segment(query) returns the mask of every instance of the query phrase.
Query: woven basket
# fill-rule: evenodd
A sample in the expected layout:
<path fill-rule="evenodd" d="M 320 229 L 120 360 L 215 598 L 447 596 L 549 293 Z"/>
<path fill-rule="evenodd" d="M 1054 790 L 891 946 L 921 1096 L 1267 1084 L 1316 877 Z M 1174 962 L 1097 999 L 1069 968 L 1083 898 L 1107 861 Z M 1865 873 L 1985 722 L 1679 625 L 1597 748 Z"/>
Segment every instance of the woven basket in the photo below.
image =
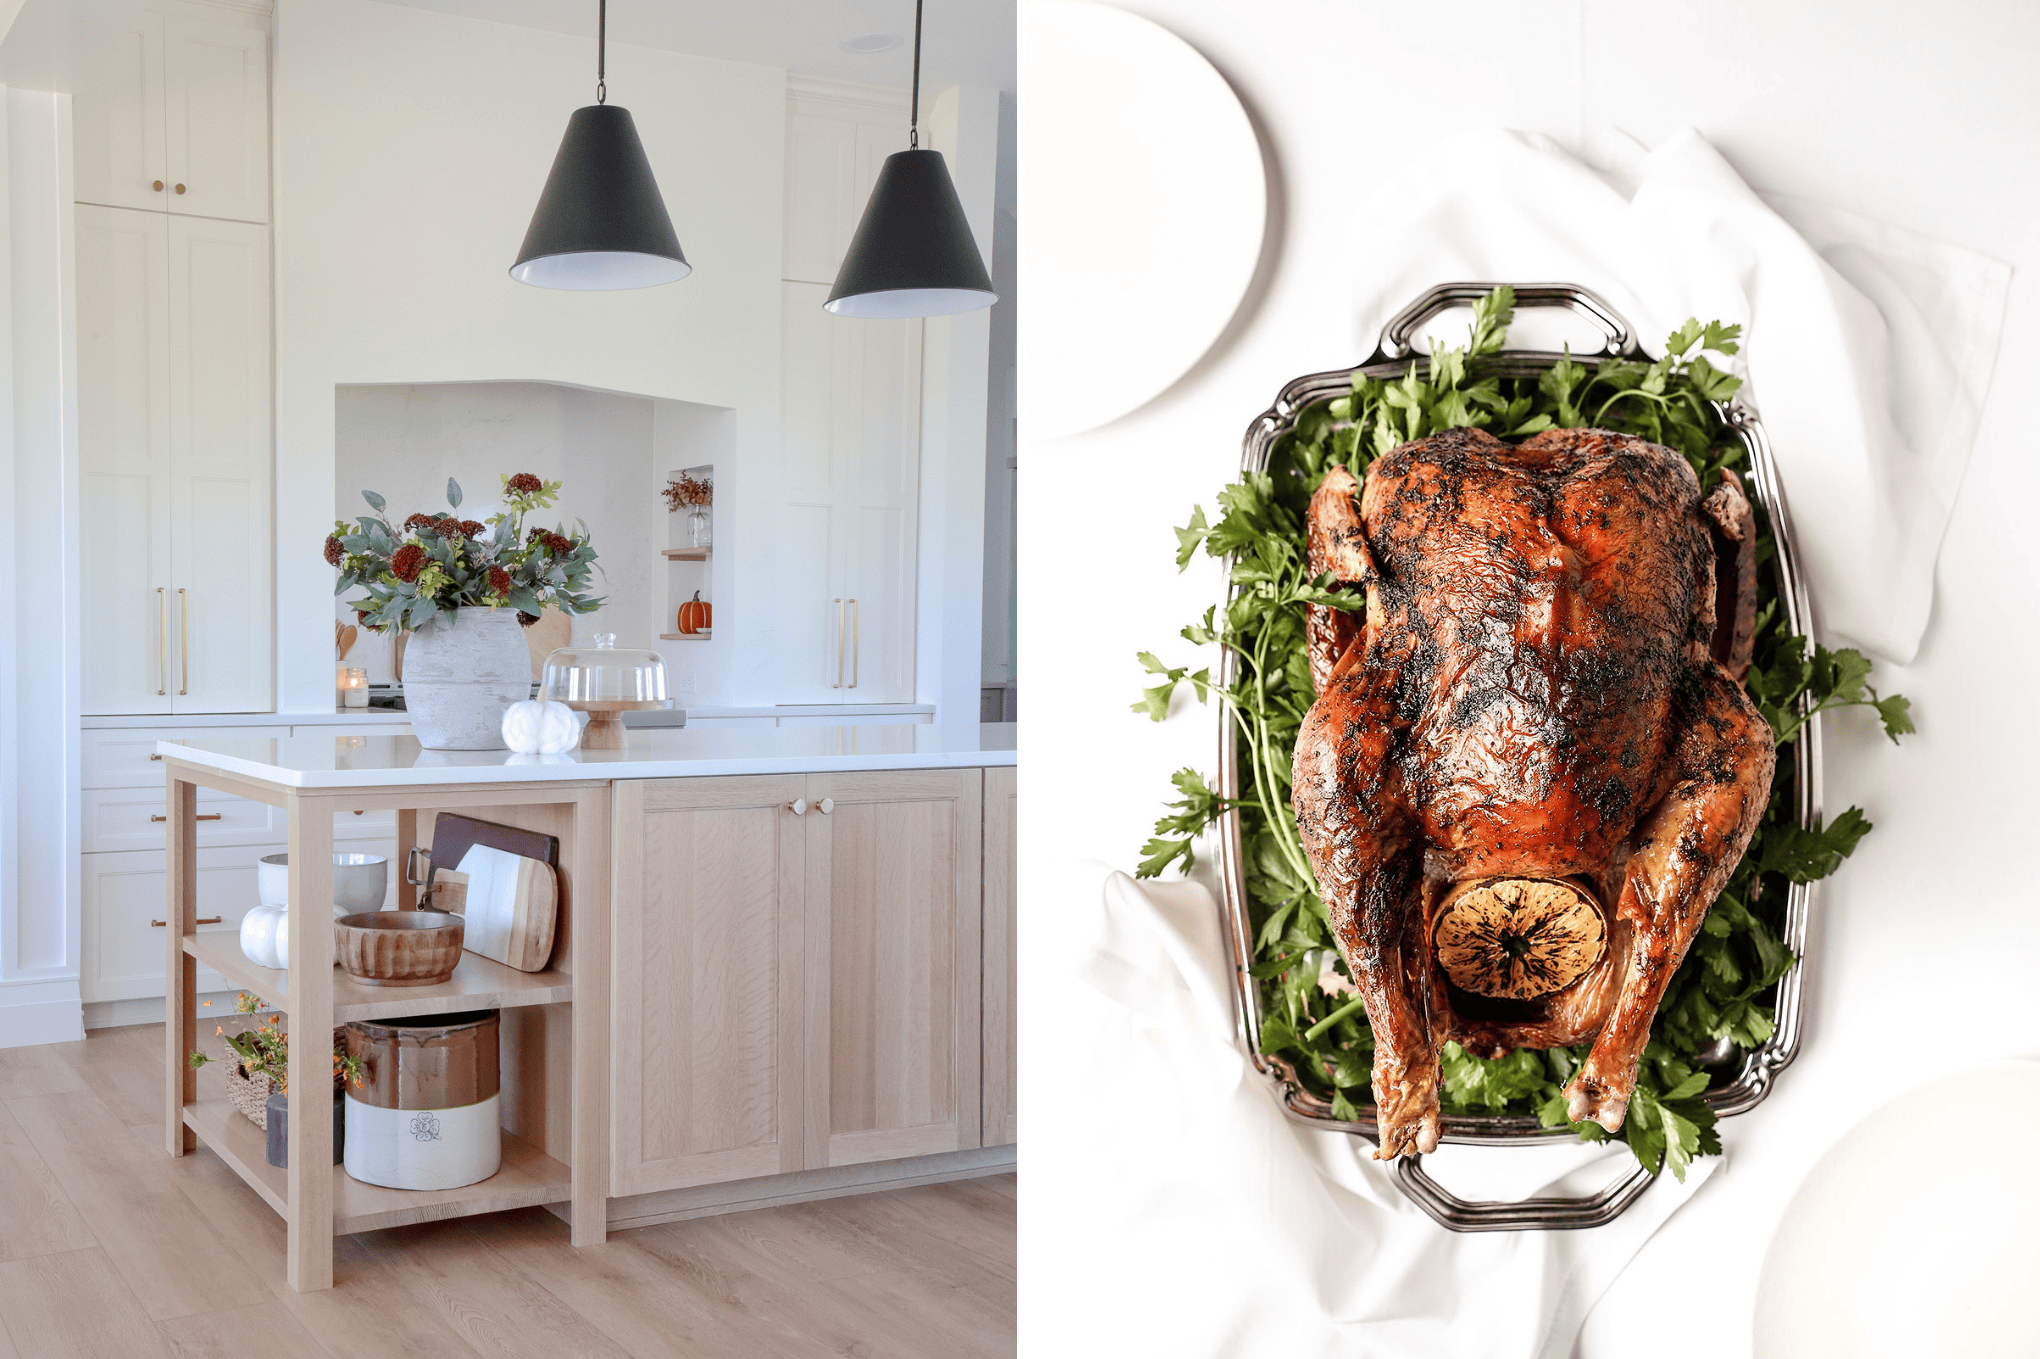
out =
<path fill-rule="evenodd" d="M 259 1128 L 266 1130 L 266 1101 L 275 1088 L 274 1079 L 265 1074 L 249 1076 L 237 1061 L 229 1066 L 226 1076 L 228 1098 L 236 1108 Z"/>

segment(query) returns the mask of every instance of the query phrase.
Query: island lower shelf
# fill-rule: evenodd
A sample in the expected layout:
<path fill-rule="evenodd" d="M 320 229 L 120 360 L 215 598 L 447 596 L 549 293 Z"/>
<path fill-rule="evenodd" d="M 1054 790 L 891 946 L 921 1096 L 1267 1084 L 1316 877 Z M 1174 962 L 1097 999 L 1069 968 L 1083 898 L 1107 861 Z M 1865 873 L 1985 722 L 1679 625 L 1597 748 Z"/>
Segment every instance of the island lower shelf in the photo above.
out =
<path fill-rule="evenodd" d="M 572 975 L 554 968 L 528 974 L 467 951 L 448 981 L 427 986 L 387 987 L 366 984 L 336 968 L 333 979 L 335 1023 L 477 1009 L 498 1009 L 572 1001 Z M 292 1008 L 285 971 L 257 966 L 242 955 L 237 935 L 220 930 L 184 936 L 184 951 L 232 982 L 288 1014 Z"/>
<path fill-rule="evenodd" d="M 450 1190 L 400 1190 L 366 1184 L 347 1175 L 342 1166 L 333 1166 L 333 1233 L 338 1235 L 515 1208 L 566 1202 L 571 1196 L 571 1168 L 506 1131 L 502 1132 L 502 1168 L 486 1181 Z M 183 1107 L 183 1122 L 288 1222 L 291 1218 L 287 1170 L 269 1165 L 265 1156 L 266 1135 L 224 1099 L 196 1101 Z"/>

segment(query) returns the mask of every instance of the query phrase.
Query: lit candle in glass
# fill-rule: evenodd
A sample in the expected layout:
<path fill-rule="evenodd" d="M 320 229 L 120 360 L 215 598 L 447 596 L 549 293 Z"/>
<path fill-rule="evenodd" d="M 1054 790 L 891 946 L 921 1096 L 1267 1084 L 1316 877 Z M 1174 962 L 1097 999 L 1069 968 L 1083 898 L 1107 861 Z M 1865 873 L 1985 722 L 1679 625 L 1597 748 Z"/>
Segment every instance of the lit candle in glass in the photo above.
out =
<path fill-rule="evenodd" d="M 365 668 L 355 667 L 338 667 L 337 677 L 338 706 L 344 708 L 366 708 L 368 704 L 368 682 Z"/>

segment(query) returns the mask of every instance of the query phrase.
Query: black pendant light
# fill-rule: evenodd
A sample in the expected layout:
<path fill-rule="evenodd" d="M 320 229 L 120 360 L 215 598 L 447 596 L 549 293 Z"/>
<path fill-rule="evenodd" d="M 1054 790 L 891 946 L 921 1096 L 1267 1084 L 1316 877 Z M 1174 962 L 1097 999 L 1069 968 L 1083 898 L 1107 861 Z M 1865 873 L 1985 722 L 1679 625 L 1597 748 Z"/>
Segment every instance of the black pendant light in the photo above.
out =
<path fill-rule="evenodd" d="M 941 153 L 918 146 L 918 94 L 922 21 L 921 0 L 916 1 L 909 149 L 887 157 L 824 308 L 837 315 L 888 319 L 947 315 L 985 308 L 998 301 Z"/>
<path fill-rule="evenodd" d="M 612 290 L 647 287 L 677 281 L 690 273 L 629 111 L 606 103 L 606 0 L 599 0 L 597 103 L 574 111 L 510 276 L 523 283 L 562 290 Z"/>

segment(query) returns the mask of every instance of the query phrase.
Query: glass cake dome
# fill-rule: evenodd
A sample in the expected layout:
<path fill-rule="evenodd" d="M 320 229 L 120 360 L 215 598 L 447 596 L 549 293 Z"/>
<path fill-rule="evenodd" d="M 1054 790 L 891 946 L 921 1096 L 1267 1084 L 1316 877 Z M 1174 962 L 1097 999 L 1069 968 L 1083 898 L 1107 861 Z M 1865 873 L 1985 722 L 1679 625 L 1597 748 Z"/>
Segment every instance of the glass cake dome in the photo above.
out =
<path fill-rule="evenodd" d="M 596 634 L 593 647 L 576 646 L 556 649 L 547 655 L 542 670 L 540 697 L 591 714 L 580 741 L 584 749 L 616 749 L 623 745 L 623 729 L 617 715 L 621 711 L 670 708 L 673 704 L 667 692 L 664 659 L 658 651 L 617 647 L 615 633 Z"/>

